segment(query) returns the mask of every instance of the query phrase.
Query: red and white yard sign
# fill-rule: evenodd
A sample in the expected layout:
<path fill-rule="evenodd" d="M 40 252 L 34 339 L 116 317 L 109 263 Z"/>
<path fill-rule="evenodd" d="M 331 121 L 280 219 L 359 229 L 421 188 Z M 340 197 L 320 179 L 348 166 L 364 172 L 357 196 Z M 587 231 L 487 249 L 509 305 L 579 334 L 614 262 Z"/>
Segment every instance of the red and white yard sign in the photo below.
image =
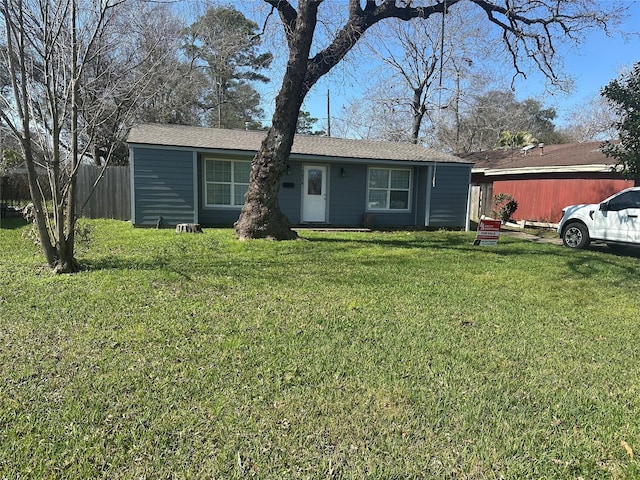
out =
<path fill-rule="evenodd" d="M 501 220 L 487 219 L 482 218 L 479 221 L 476 238 L 473 245 L 488 246 L 493 246 L 497 245 L 500 233 Z"/>

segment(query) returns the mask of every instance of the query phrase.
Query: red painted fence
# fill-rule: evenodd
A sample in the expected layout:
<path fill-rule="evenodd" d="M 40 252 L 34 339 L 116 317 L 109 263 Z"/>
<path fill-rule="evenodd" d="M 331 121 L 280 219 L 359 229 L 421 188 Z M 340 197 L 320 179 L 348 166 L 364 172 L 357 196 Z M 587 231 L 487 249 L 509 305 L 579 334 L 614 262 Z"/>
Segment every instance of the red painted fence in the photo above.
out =
<path fill-rule="evenodd" d="M 518 208 L 513 216 L 513 220 L 525 220 L 556 223 L 560 221 L 562 208 L 568 205 L 586 203 L 597 203 L 609 196 L 625 188 L 633 186 L 633 181 L 617 179 L 528 179 L 497 181 L 493 181 L 493 196 L 502 193 L 511 195 L 518 203 Z"/>

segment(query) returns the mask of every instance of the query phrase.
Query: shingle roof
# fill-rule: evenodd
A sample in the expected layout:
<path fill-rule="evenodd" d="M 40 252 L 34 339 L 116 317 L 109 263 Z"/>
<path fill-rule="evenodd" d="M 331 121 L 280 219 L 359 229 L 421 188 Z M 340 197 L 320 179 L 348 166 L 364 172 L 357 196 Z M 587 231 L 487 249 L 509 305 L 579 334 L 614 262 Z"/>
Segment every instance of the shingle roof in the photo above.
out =
<path fill-rule="evenodd" d="M 610 168 L 615 162 L 603 154 L 600 148 L 602 142 L 585 142 L 574 144 L 568 144 L 546 145 L 542 148 L 536 147 L 523 154 L 521 150 L 496 150 L 477 152 L 461 156 L 466 160 L 474 163 L 474 171 L 508 170 L 521 169 L 535 169 L 542 170 L 566 166 L 568 170 L 580 170 L 580 167 L 589 166 L 601 166 L 603 170 Z"/>
<path fill-rule="evenodd" d="M 400 143 L 380 141 L 344 139 L 329 137 L 306 135 L 296 135 L 292 149 L 292 154 L 357 159 L 373 159 L 424 162 L 471 163 L 472 161 L 410 143 Z M 259 149 L 266 132 L 257 131 L 232 130 L 173 125 L 141 124 L 132 128 L 127 138 L 128 144 L 139 144 L 186 147 L 207 150 L 228 150 L 254 152 Z"/>

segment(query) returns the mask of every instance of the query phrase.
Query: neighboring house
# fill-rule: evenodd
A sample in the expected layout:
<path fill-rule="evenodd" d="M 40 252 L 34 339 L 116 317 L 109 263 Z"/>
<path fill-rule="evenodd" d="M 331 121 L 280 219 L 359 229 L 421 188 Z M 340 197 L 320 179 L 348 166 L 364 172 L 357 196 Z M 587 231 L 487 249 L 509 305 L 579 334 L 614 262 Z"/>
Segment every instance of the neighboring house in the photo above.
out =
<path fill-rule="evenodd" d="M 470 177 L 472 165 L 467 161 L 413 144 L 341 139 L 317 136 L 296 136 L 280 188 L 279 204 L 282 211 L 294 225 L 308 224 L 353 227 L 372 222 L 377 227 L 467 227 Z M 131 197 L 132 223 L 136 226 L 175 225 L 179 223 L 198 223 L 204 225 L 231 225 L 238 219 L 249 180 L 250 162 L 267 133 L 260 131 L 227 130 L 169 125 L 144 124 L 133 127 L 129 134 L 132 193 Z"/>
<path fill-rule="evenodd" d="M 558 223 L 562 215 L 562 208 L 568 205 L 586 203 L 597 203 L 616 192 L 633 185 L 633 181 L 626 180 L 613 168 L 614 162 L 603 154 L 600 149 L 601 142 L 587 142 L 578 144 L 540 145 L 519 150 L 497 150 L 472 153 L 462 158 L 473 163 L 472 184 L 471 219 L 476 220 L 482 215 L 491 215 L 493 197 L 501 193 L 511 195 L 518 203 L 518 208 L 513 216 L 513 220 Z"/>

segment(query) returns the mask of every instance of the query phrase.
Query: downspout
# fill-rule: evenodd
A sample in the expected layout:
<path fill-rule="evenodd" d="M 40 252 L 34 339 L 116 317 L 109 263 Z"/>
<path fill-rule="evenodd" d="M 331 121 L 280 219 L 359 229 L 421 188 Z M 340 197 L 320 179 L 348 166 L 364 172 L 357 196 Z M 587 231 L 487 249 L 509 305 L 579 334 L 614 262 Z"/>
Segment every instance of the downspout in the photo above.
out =
<path fill-rule="evenodd" d="M 198 177 L 198 156 L 196 150 L 193 153 L 193 191 L 194 199 L 193 197 L 194 205 L 194 223 L 199 225 L 199 205 L 198 184 L 199 186 Z"/>
<path fill-rule="evenodd" d="M 136 226 L 135 194 L 135 173 L 134 149 L 131 147 L 129 147 L 129 162 L 130 186 L 131 220 L 132 226 Z"/>
<path fill-rule="evenodd" d="M 431 194 L 433 185 L 431 180 L 434 174 L 433 170 L 433 166 L 429 166 L 427 172 L 427 188 L 425 206 L 425 227 L 430 226 L 430 218 L 431 198 Z"/>
<path fill-rule="evenodd" d="M 419 178 L 420 174 L 419 173 L 421 169 L 420 167 L 415 167 L 414 172 L 416 172 L 414 181 L 413 179 L 414 187 L 414 200 L 413 204 L 414 212 L 414 226 L 418 227 L 418 188 L 420 183 Z"/>

